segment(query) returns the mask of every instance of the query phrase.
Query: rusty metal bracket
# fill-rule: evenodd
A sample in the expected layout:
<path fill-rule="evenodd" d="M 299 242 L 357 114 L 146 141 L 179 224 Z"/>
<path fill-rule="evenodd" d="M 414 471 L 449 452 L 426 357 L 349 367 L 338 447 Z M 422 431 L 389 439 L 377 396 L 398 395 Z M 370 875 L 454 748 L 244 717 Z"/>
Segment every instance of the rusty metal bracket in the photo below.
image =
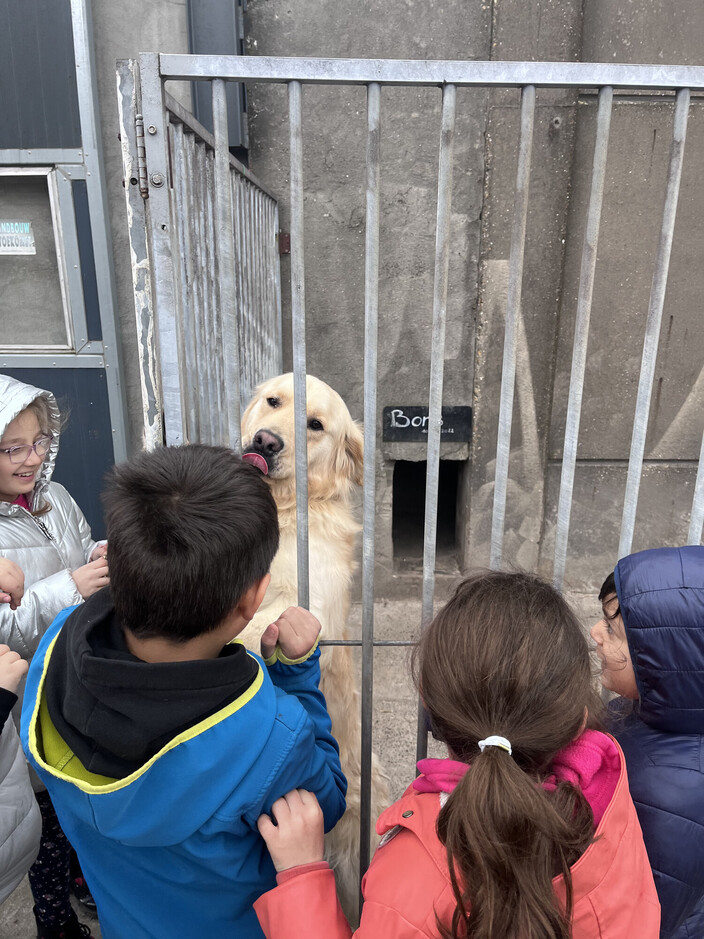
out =
<path fill-rule="evenodd" d="M 278 232 L 278 248 L 280 256 L 290 255 L 291 251 L 291 238 L 290 233 L 281 231 Z"/>

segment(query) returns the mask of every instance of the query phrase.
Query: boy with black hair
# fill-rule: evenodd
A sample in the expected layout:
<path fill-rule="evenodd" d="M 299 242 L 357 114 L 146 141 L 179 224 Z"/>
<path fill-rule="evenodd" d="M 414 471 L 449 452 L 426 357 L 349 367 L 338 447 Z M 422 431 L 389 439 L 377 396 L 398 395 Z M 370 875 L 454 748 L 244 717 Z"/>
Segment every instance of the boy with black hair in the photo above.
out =
<path fill-rule="evenodd" d="M 97 905 L 104 939 L 239 939 L 262 936 L 251 903 L 275 882 L 275 873 L 257 829 L 257 817 L 290 788 L 303 787 L 316 792 L 330 829 L 344 812 L 346 786 L 319 681 L 318 621 L 306 610 L 291 607 L 267 628 L 261 642 L 264 662 L 233 641 L 254 615 L 267 589 L 270 563 L 278 547 L 278 521 L 271 493 L 259 473 L 226 448 L 192 445 L 143 453 L 115 469 L 104 495 L 109 547 L 110 585 L 83 604 L 60 614 L 41 642 L 28 676 L 22 719 L 24 748 L 48 789 L 65 832 L 76 848 Z"/>

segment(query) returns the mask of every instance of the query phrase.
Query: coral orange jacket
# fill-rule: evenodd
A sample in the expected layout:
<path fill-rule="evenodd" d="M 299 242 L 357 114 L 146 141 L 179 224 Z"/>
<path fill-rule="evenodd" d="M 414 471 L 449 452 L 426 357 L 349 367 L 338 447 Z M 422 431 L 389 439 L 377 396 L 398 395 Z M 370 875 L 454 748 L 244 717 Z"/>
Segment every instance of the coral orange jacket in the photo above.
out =
<path fill-rule="evenodd" d="M 359 939 L 439 939 L 436 914 L 449 924 L 455 904 L 449 877 L 445 851 L 436 834 L 435 825 L 441 802 L 440 792 L 418 792 L 411 786 L 398 802 L 381 815 L 376 828 L 383 838 L 363 882 L 364 903 L 360 927 L 353 935 Z M 611 737 L 607 745 L 617 748 L 620 767 L 612 794 L 597 829 L 595 840 L 572 867 L 574 902 L 572 939 L 659 939 L 660 907 L 633 802 L 630 797 L 623 754 Z M 350 939 L 353 934 L 337 902 L 333 872 L 323 864 L 304 867 L 297 874 L 285 872 L 281 884 L 255 901 L 255 909 L 267 939 Z M 564 900 L 563 878 L 555 878 L 556 894 Z"/>

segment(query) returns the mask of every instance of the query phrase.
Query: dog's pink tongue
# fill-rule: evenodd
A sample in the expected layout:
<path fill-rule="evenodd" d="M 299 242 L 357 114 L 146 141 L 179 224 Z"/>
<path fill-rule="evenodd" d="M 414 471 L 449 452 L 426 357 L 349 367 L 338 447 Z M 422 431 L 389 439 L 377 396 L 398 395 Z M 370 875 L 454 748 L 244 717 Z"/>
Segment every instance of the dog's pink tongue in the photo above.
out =
<path fill-rule="evenodd" d="M 247 452 L 242 455 L 242 460 L 250 463 L 258 469 L 266 476 L 268 473 L 268 466 L 266 460 L 259 454 L 255 452 Z"/>

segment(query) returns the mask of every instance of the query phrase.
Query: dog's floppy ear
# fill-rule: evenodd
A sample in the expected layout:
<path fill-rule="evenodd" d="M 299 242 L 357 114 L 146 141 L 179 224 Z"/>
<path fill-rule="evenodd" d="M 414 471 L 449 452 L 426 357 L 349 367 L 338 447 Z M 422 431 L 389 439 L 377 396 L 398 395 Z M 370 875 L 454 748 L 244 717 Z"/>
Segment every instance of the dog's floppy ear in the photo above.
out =
<path fill-rule="evenodd" d="M 241 415 L 241 433 L 244 434 L 252 412 L 261 399 L 263 390 L 268 381 L 264 381 L 255 387 L 252 393 L 252 395 L 245 409 Z"/>
<path fill-rule="evenodd" d="M 363 485 L 363 435 L 360 427 L 356 422 L 350 421 L 345 434 L 343 445 L 338 453 L 336 470 L 345 478 L 350 479 L 358 485 Z"/>

